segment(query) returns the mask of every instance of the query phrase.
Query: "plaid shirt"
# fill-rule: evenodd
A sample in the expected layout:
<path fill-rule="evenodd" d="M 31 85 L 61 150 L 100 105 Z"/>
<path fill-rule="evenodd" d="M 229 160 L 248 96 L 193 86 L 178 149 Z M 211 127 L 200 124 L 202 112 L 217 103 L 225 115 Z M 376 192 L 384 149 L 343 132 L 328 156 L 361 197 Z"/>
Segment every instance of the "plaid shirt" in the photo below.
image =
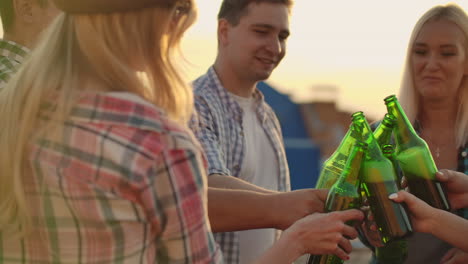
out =
<path fill-rule="evenodd" d="M 207 156 L 208 162 L 208 174 L 220 174 L 238 177 L 241 171 L 241 168 L 245 153 L 245 142 L 242 121 L 243 112 L 241 108 L 221 84 L 213 67 L 211 67 L 206 74 L 197 79 L 194 83 L 195 95 L 195 105 L 198 116 L 192 119 L 191 126 L 196 136 L 201 143 Z M 280 125 L 276 116 L 272 109 L 265 102 L 263 96 L 260 91 L 255 90 L 254 95 L 257 105 L 256 111 L 261 124 L 271 143 L 276 154 L 280 170 L 278 182 L 278 187 L 279 191 L 290 191 L 289 172 L 281 132 Z M 215 239 L 220 244 L 226 263 L 233 264 L 239 263 L 239 238 L 237 232 L 229 232 L 227 233 L 215 233 Z"/>
<path fill-rule="evenodd" d="M 28 49 L 14 42 L 0 39 L 0 89 L 4 87 L 10 78 L 12 74 L 16 72 L 17 67 L 22 63 L 25 57 L 29 53 Z"/>
<path fill-rule="evenodd" d="M 35 219 L 42 219 L 35 226 L 31 235 L 24 240 L 16 240 L 5 235 L 0 238 L 0 263 L 218 263 L 222 262 L 222 255 L 210 231 L 207 213 L 206 179 L 201 148 L 188 130 L 168 120 L 162 111 L 139 97 L 128 93 L 83 93 L 66 122 L 62 141 L 55 141 L 44 138 L 36 139 L 31 146 L 30 162 L 33 172 L 26 180 L 27 196 Z M 50 112 L 43 109 L 40 117 L 47 118 Z"/>

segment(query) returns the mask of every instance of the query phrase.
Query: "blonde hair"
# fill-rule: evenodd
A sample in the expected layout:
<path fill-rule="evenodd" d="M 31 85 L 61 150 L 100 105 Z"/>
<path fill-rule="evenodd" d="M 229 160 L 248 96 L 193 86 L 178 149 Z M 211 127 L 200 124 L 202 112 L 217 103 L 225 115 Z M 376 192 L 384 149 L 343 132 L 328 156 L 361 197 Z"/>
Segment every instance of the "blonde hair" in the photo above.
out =
<path fill-rule="evenodd" d="M 61 14 L 49 28 L 35 50 L 0 94 L 0 118 L 1 124 L 0 147 L 0 232 L 18 235 L 26 235 L 32 224 L 23 184 L 24 177 L 28 177 L 28 144 L 36 138 L 51 134 L 51 130 L 61 130 L 61 125 L 70 111 L 76 99 L 76 92 L 83 89 L 80 81 L 85 73 L 103 83 L 102 87 L 92 88 L 101 91 L 124 91 L 136 94 L 164 109 L 170 118 L 183 124 L 187 123 L 193 108 L 193 97 L 191 89 L 179 74 L 172 60 L 173 54 L 184 32 L 194 22 L 196 14 L 192 0 L 189 10 L 181 10 L 177 4 L 182 1 L 174 1 L 173 7 L 157 7 L 122 13 L 83 15 L 75 15 Z M 38 117 L 42 105 L 51 96 L 55 97 L 54 114 L 45 122 Z M 146 81 L 139 78 L 141 72 L 146 76 Z"/>
<path fill-rule="evenodd" d="M 418 117 L 420 109 L 420 100 L 415 89 L 414 84 L 413 76 L 411 68 L 411 54 L 415 40 L 423 26 L 429 21 L 444 19 L 453 23 L 461 29 L 465 38 L 465 60 L 468 60 L 468 16 L 462 8 L 455 4 L 451 3 L 446 5 L 439 5 L 434 7 L 429 10 L 419 19 L 414 28 L 409 42 L 402 80 L 399 93 L 399 100 L 407 115 L 411 122 L 414 122 Z M 468 77 L 464 76 L 461 83 L 461 87 L 459 88 L 458 105 L 455 129 L 455 133 L 456 143 L 458 147 L 463 147 L 468 141 Z"/>

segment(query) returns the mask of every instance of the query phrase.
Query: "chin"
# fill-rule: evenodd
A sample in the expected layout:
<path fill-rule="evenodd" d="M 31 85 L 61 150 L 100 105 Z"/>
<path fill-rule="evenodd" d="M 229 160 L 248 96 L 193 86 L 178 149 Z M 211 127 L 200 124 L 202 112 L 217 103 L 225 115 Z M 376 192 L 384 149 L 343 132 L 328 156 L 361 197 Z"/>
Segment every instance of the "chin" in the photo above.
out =
<path fill-rule="evenodd" d="M 257 72 L 255 76 L 255 77 L 258 81 L 262 81 L 266 80 L 270 77 L 272 72 L 270 71 L 268 71 L 263 72 Z"/>

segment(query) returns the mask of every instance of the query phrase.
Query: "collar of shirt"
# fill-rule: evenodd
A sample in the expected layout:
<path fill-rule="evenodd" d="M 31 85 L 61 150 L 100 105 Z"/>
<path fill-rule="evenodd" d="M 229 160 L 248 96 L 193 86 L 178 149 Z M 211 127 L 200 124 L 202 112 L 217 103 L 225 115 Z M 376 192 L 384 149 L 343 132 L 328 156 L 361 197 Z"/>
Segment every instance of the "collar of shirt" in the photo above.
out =
<path fill-rule="evenodd" d="M 76 122 L 91 123 L 106 125 L 115 125 L 131 127 L 159 132 L 171 131 L 172 134 L 178 132 L 182 135 L 186 135 L 189 130 L 175 122 L 162 122 L 162 120 L 168 120 L 164 111 L 137 95 L 124 92 L 101 93 L 97 92 L 78 92 L 77 99 L 70 113 L 69 120 Z M 41 105 L 41 119 L 48 120 L 55 108 L 56 96 L 52 96 Z"/>
<path fill-rule="evenodd" d="M 5 39 L 0 39 L 0 56 L 7 57 L 21 64 L 26 56 L 30 51 L 29 49 L 12 41 L 4 40 Z"/>
<path fill-rule="evenodd" d="M 215 85 L 209 87 L 215 90 L 219 97 L 222 103 L 228 107 L 232 111 L 227 111 L 233 114 L 234 119 L 240 123 L 242 121 L 242 117 L 243 111 L 239 105 L 221 83 L 221 82 L 213 66 L 211 66 L 207 73 L 208 76 Z M 266 111 L 264 105 L 265 100 L 263 94 L 256 87 L 252 96 L 255 102 L 257 114 L 263 125 L 266 119 Z"/>

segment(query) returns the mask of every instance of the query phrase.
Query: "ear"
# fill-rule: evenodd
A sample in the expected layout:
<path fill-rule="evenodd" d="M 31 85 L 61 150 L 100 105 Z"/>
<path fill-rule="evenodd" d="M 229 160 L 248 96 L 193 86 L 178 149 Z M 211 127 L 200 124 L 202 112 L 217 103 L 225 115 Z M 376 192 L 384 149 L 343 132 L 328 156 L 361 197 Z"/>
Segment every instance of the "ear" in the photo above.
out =
<path fill-rule="evenodd" d="M 218 39 L 219 45 L 224 46 L 228 44 L 229 42 L 229 34 L 230 26 L 229 22 L 225 19 L 219 19 L 218 22 Z"/>
<path fill-rule="evenodd" d="M 15 18 L 19 21 L 23 22 L 24 23 L 32 23 L 34 22 L 34 18 L 33 11 L 34 13 L 32 0 L 13 0 L 13 4 L 15 13 Z"/>

